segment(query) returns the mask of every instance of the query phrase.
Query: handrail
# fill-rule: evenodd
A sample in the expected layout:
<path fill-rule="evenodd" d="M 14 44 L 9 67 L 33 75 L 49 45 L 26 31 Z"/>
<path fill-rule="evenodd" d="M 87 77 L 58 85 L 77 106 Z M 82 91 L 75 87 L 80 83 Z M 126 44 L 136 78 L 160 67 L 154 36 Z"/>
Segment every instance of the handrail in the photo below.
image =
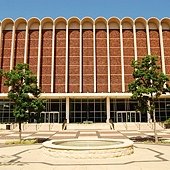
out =
<path fill-rule="evenodd" d="M 109 122 L 111 126 L 111 129 L 114 130 L 114 124 L 112 119 L 109 119 Z"/>
<path fill-rule="evenodd" d="M 62 130 L 66 130 L 67 128 L 67 120 L 66 118 L 63 122 L 62 126 Z"/>

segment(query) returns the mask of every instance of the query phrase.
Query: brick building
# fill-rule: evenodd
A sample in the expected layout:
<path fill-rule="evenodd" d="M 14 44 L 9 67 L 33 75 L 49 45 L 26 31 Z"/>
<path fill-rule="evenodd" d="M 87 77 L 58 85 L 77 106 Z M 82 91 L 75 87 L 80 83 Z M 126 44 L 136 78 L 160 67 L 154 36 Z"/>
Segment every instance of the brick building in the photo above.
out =
<path fill-rule="evenodd" d="M 43 122 L 61 122 L 66 118 L 68 122 L 81 122 L 88 120 L 95 122 L 104 122 L 112 118 L 114 122 L 136 122 L 149 120 L 147 114 L 135 113 L 135 101 L 130 100 L 131 95 L 128 91 L 128 84 L 133 80 L 132 75 L 131 61 L 135 58 L 136 60 L 140 59 L 147 54 L 150 54 L 159 56 L 159 64 L 165 74 L 170 75 L 170 18 L 159 19 L 155 18 L 146 19 L 141 17 L 134 19 L 127 17 L 121 19 L 114 17 L 107 19 L 100 17 L 94 19 L 87 17 L 81 19 L 74 17 L 67 19 L 60 17 L 54 19 L 46 17 L 41 20 L 37 18 L 31 18 L 28 20 L 21 18 L 14 20 L 10 18 L 6 18 L 0 22 L 0 64 L 2 69 L 7 71 L 13 68 L 18 63 L 28 63 L 33 73 L 37 75 L 38 83 L 43 92 L 41 97 L 47 99 L 46 110 L 41 114 Z M 14 121 L 12 114 L 12 104 L 7 99 L 7 87 L 3 87 L 3 80 L 1 80 L 0 91 L 0 122 Z M 170 115 L 170 102 L 169 95 L 165 95 L 157 102 L 156 109 L 156 120 L 161 121 L 167 119 Z"/>

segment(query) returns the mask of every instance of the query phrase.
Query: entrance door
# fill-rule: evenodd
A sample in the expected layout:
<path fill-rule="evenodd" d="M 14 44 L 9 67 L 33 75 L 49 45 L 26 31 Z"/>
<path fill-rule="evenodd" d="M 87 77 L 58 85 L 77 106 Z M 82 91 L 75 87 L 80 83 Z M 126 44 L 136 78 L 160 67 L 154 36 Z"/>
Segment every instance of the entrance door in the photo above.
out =
<path fill-rule="evenodd" d="M 141 113 L 140 112 L 132 111 L 117 111 L 116 114 L 116 118 L 117 122 L 141 122 Z"/>
<path fill-rule="evenodd" d="M 122 122 L 127 122 L 127 112 L 126 115 L 123 111 L 121 115 L 122 115 Z"/>
<path fill-rule="evenodd" d="M 43 123 L 59 123 L 59 112 L 55 112 L 57 111 L 53 112 L 41 112 L 40 117 L 41 115 L 41 119 Z"/>
<path fill-rule="evenodd" d="M 117 120 L 117 122 L 122 122 L 122 113 L 121 112 L 117 112 L 116 114 Z"/>
<path fill-rule="evenodd" d="M 127 120 L 127 122 L 132 122 L 132 118 L 131 120 L 132 116 L 131 118 L 131 112 L 127 112 L 126 114 Z"/>

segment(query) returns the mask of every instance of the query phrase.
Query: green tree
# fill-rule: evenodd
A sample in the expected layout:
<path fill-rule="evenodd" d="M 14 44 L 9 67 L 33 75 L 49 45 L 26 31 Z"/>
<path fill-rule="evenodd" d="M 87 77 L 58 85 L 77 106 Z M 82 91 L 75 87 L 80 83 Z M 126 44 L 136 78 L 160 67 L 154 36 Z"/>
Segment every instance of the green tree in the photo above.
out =
<path fill-rule="evenodd" d="M 43 100 L 39 99 L 40 94 L 41 92 L 37 85 L 37 80 L 36 76 L 34 76 L 30 69 L 28 64 L 17 64 L 13 69 L 7 72 L 3 72 L 3 70 L 1 70 L 1 74 L 4 79 L 5 79 L 4 84 L 4 85 L 9 87 L 8 96 L 9 100 L 11 100 L 14 104 L 14 108 L 13 113 L 16 119 L 16 120 L 19 124 L 19 139 L 21 143 L 21 132 L 22 134 L 21 126 L 22 122 L 27 121 L 29 117 L 29 113 L 33 111 L 38 113 L 44 109 L 44 104 Z"/>
<path fill-rule="evenodd" d="M 142 113 L 149 113 L 151 117 L 153 117 L 154 126 L 154 130 L 155 142 L 158 142 L 158 139 L 156 131 L 156 127 L 155 110 L 155 101 L 159 98 L 161 94 L 166 94 L 164 93 L 169 92 L 169 87 L 167 83 L 169 79 L 165 74 L 161 72 L 161 68 L 159 67 L 157 62 L 158 60 L 157 56 L 147 55 L 141 60 L 143 61 L 132 61 L 132 67 L 134 68 L 133 75 L 134 81 L 128 85 L 129 89 L 129 92 L 132 92 L 132 99 L 134 99 L 138 101 L 138 110 Z"/>

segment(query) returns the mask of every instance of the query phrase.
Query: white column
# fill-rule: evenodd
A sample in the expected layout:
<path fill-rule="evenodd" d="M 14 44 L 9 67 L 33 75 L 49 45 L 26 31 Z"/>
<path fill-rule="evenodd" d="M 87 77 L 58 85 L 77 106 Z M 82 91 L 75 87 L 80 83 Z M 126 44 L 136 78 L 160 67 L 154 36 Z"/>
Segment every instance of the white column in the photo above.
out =
<path fill-rule="evenodd" d="M 95 24 L 93 24 L 93 50 L 94 64 L 94 94 L 96 91 L 96 41 L 95 38 L 96 40 L 95 29 Z"/>
<path fill-rule="evenodd" d="M 107 110 L 107 118 L 106 122 L 109 123 L 110 115 L 110 98 L 108 97 L 106 98 Z"/>
<path fill-rule="evenodd" d="M 65 91 L 67 94 L 68 90 L 68 56 L 69 58 L 68 53 L 68 24 L 67 22 L 66 29 L 66 64 L 65 77 Z"/>
<path fill-rule="evenodd" d="M 137 62 L 137 48 L 136 35 L 136 26 L 134 22 L 133 24 L 133 28 L 134 42 L 134 51 L 135 59 Z"/>
<path fill-rule="evenodd" d="M 54 59 L 55 45 L 55 23 L 53 23 L 53 27 L 52 40 L 52 58 L 51 71 L 51 93 L 55 92 L 54 91 Z"/>
<path fill-rule="evenodd" d="M 14 65 L 13 66 L 14 62 L 14 55 L 15 41 L 15 24 L 13 25 L 12 36 L 11 46 L 11 50 L 10 63 L 10 70 L 12 70 Z"/>
<path fill-rule="evenodd" d="M 25 41 L 24 54 L 24 63 L 27 63 L 27 59 L 28 47 L 28 25 L 26 25 L 25 37 Z"/>
<path fill-rule="evenodd" d="M 39 88 L 40 85 L 40 73 L 41 59 L 41 46 L 42 32 L 42 28 L 40 23 L 39 28 L 39 36 L 38 49 L 38 57 L 37 70 L 37 84 Z"/>
<path fill-rule="evenodd" d="M 80 22 L 80 94 L 82 91 L 82 68 L 83 70 L 82 65 L 82 26 Z"/>
<path fill-rule="evenodd" d="M 148 55 L 151 55 L 150 46 L 150 41 L 149 30 L 149 26 L 147 21 L 146 25 L 146 29 L 147 37 L 147 43 Z"/>
<path fill-rule="evenodd" d="M 162 26 L 160 22 L 159 24 L 159 33 L 160 41 L 161 55 L 162 68 L 162 72 L 165 74 L 166 74 L 165 63 L 164 49 L 163 37 L 162 30 Z"/>
<path fill-rule="evenodd" d="M 110 49 L 109 36 L 109 26 L 107 22 L 107 58 L 108 72 L 108 91 L 110 94 Z"/>
<path fill-rule="evenodd" d="M 122 28 L 122 24 L 120 24 L 120 40 L 121 54 L 121 64 L 122 78 L 122 92 L 125 92 L 125 82 L 124 77 L 125 79 L 124 74 L 124 59 L 123 46 L 123 37 Z"/>
<path fill-rule="evenodd" d="M 66 115 L 67 123 L 69 123 L 69 97 L 66 97 Z"/>

